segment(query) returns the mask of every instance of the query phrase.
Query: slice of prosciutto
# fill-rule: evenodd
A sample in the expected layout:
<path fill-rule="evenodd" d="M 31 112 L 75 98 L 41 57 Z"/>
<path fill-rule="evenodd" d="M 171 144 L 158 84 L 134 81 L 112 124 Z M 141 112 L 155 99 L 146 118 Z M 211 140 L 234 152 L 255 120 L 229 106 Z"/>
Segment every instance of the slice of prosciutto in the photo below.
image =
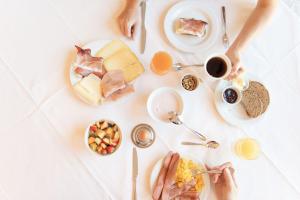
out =
<path fill-rule="evenodd" d="M 127 84 L 126 85 L 123 89 L 120 89 L 110 95 L 107 99 L 107 100 L 114 101 L 115 101 L 129 94 L 134 92 L 135 91 L 133 85 Z"/>
<path fill-rule="evenodd" d="M 77 56 L 76 60 L 74 64 L 75 66 L 75 70 L 74 68 L 75 73 L 83 77 L 87 76 L 92 73 L 99 77 L 100 78 L 104 77 L 103 76 L 106 72 L 103 63 L 103 58 L 101 57 L 93 57 L 91 54 L 91 50 L 89 49 L 82 49 L 81 47 L 77 46 L 75 46 L 77 50 Z"/>
<path fill-rule="evenodd" d="M 125 77 L 123 71 L 121 70 L 114 70 L 106 73 L 103 77 L 101 81 L 102 91 L 103 96 L 106 98 L 110 96 L 114 93 L 126 87 Z"/>
<path fill-rule="evenodd" d="M 181 34 L 191 35 L 196 36 L 202 38 L 206 35 L 206 31 L 208 23 L 202 20 L 198 20 L 193 18 L 180 18 L 179 20 L 178 18 L 177 24 L 176 33 Z"/>

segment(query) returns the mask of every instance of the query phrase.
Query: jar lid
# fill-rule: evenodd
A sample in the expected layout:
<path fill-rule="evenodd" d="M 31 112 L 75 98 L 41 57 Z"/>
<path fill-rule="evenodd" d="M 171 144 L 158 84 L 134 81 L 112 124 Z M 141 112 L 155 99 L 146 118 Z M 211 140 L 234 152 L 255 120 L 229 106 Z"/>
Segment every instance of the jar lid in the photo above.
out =
<path fill-rule="evenodd" d="M 132 131 L 131 136 L 133 142 L 137 147 L 144 148 L 151 146 L 155 140 L 155 132 L 151 126 L 147 124 L 140 124 L 136 126 L 135 126 Z"/>

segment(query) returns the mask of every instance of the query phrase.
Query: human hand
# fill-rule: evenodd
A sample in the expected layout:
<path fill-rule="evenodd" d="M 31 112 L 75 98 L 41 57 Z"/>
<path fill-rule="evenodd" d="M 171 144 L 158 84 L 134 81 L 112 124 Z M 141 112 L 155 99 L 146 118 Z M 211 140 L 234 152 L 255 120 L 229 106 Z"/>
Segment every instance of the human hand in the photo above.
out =
<path fill-rule="evenodd" d="M 234 170 L 231 163 L 223 163 L 225 164 L 215 167 L 210 167 L 206 166 L 208 170 L 213 170 L 217 169 L 222 171 L 222 174 L 210 174 L 210 177 L 211 181 L 215 188 L 215 192 L 217 199 L 218 200 L 237 200 L 237 193 L 238 191 L 234 176 Z"/>
<path fill-rule="evenodd" d="M 133 1 L 135 2 L 130 2 L 119 16 L 118 19 L 119 26 L 121 31 L 123 35 L 130 39 L 134 39 L 136 35 L 137 31 L 137 28 L 139 24 L 138 9 L 138 2 L 140 1 Z"/>
<path fill-rule="evenodd" d="M 232 47 L 230 47 L 226 53 L 226 55 L 230 60 L 232 64 L 232 68 L 231 72 L 228 77 L 225 78 L 228 80 L 232 80 L 239 76 L 244 70 L 241 66 L 240 63 L 240 53 L 236 48 Z"/>

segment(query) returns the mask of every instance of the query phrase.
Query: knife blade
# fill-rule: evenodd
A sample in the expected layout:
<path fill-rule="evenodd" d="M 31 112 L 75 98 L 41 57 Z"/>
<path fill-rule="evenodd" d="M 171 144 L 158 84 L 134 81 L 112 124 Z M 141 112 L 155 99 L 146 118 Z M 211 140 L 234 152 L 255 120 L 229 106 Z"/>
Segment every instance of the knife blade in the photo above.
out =
<path fill-rule="evenodd" d="M 146 37 L 147 33 L 145 23 L 146 7 L 146 0 L 142 0 L 140 5 L 141 7 L 141 24 L 142 22 L 141 27 L 141 48 L 140 50 L 142 54 L 144 53 L 146 45 Z"/>
<path fill-rule="evenodd" d="M 132 192 L 132 199 L 134 200 L 138 199 L 135 197 L 137 196 L 136 193 L 136 182 L 138 175 L 138 157 L 136 148 L 134 146 L 132 153 L 132 187 L 133 185 Z"/>

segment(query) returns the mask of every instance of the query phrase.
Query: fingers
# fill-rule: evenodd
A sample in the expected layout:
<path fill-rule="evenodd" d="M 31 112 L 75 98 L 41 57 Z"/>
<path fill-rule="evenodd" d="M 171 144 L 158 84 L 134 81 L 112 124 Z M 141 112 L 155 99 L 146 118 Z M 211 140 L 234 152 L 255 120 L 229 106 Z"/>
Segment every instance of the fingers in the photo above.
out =
<path fill-rule="evenodd" d="M 225 168 L 224 170 L 223 177 L 224 175 L 225 184 L 226 184 L 231 188 L 237 187 L 236 186 L 236 185 L 231 172 L 229 168 Z"/>
<path fill-rule="evenodd" d="M 240 65 L 238 61 L 237 63 L 233 63 L 232 68 L 230 73 L 226 78 L 226 80 L 231 80 L 235 78 L 240 67 L 239 65 Z"/>
<path fill-rule="evenodd" d="M 233 170 L 234 170 L 232 164 L 233 163 L 227 162 L 219 166 L 213 167 L 208 167 L 206 164 L 207 169 L 210 170 L 218 170 L 222 171 L 227 168 L 229 168 Z M 219 179 L 219 178 L 222 174 L 210 174 L 211 181 L 214 183 L 217 183 Z"/>

